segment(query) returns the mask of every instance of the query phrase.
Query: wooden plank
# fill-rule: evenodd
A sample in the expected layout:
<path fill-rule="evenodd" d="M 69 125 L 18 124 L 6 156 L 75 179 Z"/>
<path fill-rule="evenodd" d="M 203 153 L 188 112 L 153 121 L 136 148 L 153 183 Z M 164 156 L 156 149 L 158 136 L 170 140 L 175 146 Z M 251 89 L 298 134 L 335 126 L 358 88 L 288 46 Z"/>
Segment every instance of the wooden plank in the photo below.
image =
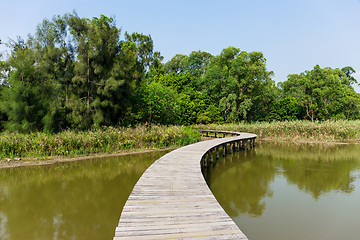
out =
<path fill-rule="evenodd" d="M 142 240 L 163 239 L 181 239 L 192 238 L 207 237 L 211 237 L 214 239 L 218 239 L 218 237 L 222 237 L 224 239 L 247 239 L 245 235 L 239 235 L 238 233 L 239 229 L 231 229 L 229 230 L 207 231 L 195 230 L 191 232 L 186 232 L 168 233 L 157 234 L 155 233 L 153 234 L 149 233 L 142 235 L 123 236 L 119 236 L 115 235 L 114 240 L 121 240 L 125 239 Z"/>
<path fill-rule="evenodd" d="M 114 240 L 131 239 L 248 239 L 225 212 L 212 194 L 203 177 L 200 164 L 202 158 L 208 151 L 227 143 L 233 143 L 237 141 L 252 139 L 257 138 L 254 134 L 230 132 L 226 131 L 213 131 L 209 130 L 208 133 L 220 133 L 238 135 L 234 137 L 218 138 L 189 145 L 175 150 L 165 155 L 159 159 L 146 170 L 135 186 L 123 209 L 118 226 L 115 231 L 115 235 Z"/>

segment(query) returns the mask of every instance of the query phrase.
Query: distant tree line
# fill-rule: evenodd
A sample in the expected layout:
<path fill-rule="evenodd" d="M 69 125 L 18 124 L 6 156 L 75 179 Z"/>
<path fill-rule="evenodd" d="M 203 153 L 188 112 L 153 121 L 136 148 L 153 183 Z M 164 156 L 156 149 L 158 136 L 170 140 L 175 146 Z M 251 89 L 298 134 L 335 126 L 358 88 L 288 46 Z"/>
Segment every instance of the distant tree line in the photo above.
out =
<path fill-rule="evenodd" d="M 131 125 L 139 123 L 160 124 L 173 124 L 216 123 L 246 121 L 278 121 L 300 119 L 317 120 L 340 119 L 359 119 L 360 95 L 354 91 L 352 84 L 358 84 L 352 75 L 356 72 L 352 67 L 346 67 L 341 69 L 321 68 L 317 65 L 313 70 L 289 75 L 287 80 L 276 85 L 272 79 L 274 73 L 266 69 L 266 60 L 261 52 L 246 52 L 234 47 L 225 48 L 219 55 L 213 56 L 209 53 L 195 50 L 188 55 L 178 54 L 166 63 L 162 63 L 163 58 L 159 52 L 154 52 L 152 36 L 138 33 L 126 33 L 122 36 L 113 19 L 103 15 L 91 19 L 81 18 L 75 13 L 55 17 L 51 20 L 46 19 L 38 26 L 35 34 L 26 40 L 20 38 L 7 43 L 10 53 L 5 61 L 0 61 L 0 128 L 4 130 L 24 132 L 35 131 L 44 131 L 57 132 L 67 128 L 83 130 L 102 126 Z"/>

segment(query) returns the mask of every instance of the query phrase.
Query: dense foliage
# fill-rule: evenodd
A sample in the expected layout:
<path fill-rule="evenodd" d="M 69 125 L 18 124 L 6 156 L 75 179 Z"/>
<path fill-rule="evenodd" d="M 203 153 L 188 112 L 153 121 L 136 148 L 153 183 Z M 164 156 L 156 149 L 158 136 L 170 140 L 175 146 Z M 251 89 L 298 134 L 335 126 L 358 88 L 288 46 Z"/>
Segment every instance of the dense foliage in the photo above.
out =
<path fill-rule="evenodd" d="M 293 97 L 297 101 L 302 111 L 302 117 L 313 121 L 316 119 L 322 120 L 327 119 L 350 119 L 359 118 L 359 106 L 360 100 L 359 96 L 350 85 L 356 80 L 347 73 L 347 68 L 342 69 L 344 70 L 327 68 L 322 69 L 317 64 L 313 70 L 298 74 L 292 74 L 288 76 L 288 80 L 282 83 L 283 95 Z"/>
<path fill-rule="evenodd" d="M 289 75 L 287 80 L 276 86 L 272 78 L 273 72 L 266 69 L 266 60 L 261 52 L 246 52 L 234 47 L 225 48 L 219 55 L 213 56 L 206 52 L 194 51 L 187 55 L 178 54 L 166 63 L 162 63 L 163 58 L 160 53 L 154 51 L 154 44 L 151 36 L 138 33 L 127 33 L 123 35 L 113 19 L 102 15 L 91 19 L 81 18 L 75 13 L 55 17 L 51 20 L 45 19 L 38 27 L 34 35 L 25 40 L 21 39 L 13 40 L 7 43 L 10 52 L 5 61 L 0 61 L 0 130 L 23 132 L 43 131 L 48 132 L 58 132 L 68 129 L 84 130 L 97 128 L 103 126 L 127 126 L 140 123 L 157 124 L 181 124 L 237 122 L 276 121 L 307 119 L 312 121 L 335 119 L 359 119 L 360 95 L 354 91 L 352 84 L 358 84 L 352 75 L 356 72 L 350 66 L 342 69 L 321 68 L 317 66 L 312 70 L 302 73 Z"/>

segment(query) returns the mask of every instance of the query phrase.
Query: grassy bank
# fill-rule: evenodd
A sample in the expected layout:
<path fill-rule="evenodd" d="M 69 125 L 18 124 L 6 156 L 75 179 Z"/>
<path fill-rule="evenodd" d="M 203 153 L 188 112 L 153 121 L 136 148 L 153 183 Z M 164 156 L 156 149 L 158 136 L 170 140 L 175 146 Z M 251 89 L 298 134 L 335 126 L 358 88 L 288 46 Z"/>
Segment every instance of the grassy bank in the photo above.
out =
<path fill-rule="evenodd" d="M 293 121 L 289 122 L 276 122 L 268 123 L 264 122 L 251 124 L 247 123 L 226 124 L 220 125 L 213 124 L 203 125 L 194 125 L 190 127 L 176 126 L 154 126 L 150 128 L 145 126 L 138 126 L 134 128 L 116 128 L 110 127 L 102 129 L 81 132 L 68 130 L 57 134 L 43 133 L 19 134 L 21 133 L 0 133 L 0 160 L 19 158 L 43 158 L 54 156 L 67 156 L 71 157 L 105 153 L 116 153 L 124 151 L 130 151 L 138 149 L 156 149 L 181 146 L 195 142 L 200 140 L 200 134 L 193 129 L 201 129 L 224 130 L 232 131 L 248 132 L 257 134 L 259 139 L 268 139 L 298 141 L 352 142 L 360 142 L 360 121 L 340 121 L 324 122 Z"/>
<path fill-rule="evenodd" d="M 21 133 L 2 133 L 0 136 L 0 159 L 3 160 L 9 158 L 39 158 L 51 156 L 78 156 L 102 153 L 113 153 L 137 149 L 149 149 L 170 147 L 181 146 L 201 140 L 200 139 L 200 134 L 192 129 L 187 127 L 177 126 L 154 126 L 150 128 L 145 126 L 138 126 L 134 128 L 116 128 L 110 127 L 99 130 L 95 130 L 80 132 L 72 131 L 68 130 L 57 134 L 43 133 L 19 134 Z"/>
<path fill-rule="evenodd" d="M 272 122 L 273 123 L 262 122 L 250 124 L 246 123 L 227 124 L 219 125 L 212 124 L 204 125 L 194 125 L 193 128 L 200 129 L 226 130 L 230 131 L 247 132 L 257 134 L 259 139 L 267 139 L 269 138 L 277 140 L 284 140 L 299 141 L 303 140 L 308 141 L 347 142 L 352 141 L 360 142 L 360 121 L 345 121 L 328 121 L 320 122 L 298 121 Z"/>

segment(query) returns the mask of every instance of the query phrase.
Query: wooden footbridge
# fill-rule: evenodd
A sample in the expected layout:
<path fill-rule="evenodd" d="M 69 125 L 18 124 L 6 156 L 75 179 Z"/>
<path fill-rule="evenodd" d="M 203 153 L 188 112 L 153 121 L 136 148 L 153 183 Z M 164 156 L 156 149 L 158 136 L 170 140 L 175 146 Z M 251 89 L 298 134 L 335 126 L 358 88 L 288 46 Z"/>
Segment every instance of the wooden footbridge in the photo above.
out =
<path fill-rule="evenodd" d="M 243 150 L 255 146 L 255 134 L 222 131 L 201 130 L 202 134 L 218 138 L 191 144 L 168 153 L 153 163 L 144 173 L 135 186 L 123 209 L 118 226 L 115 231 L 114 240 L 133 239 L 229 239 L 248 239 L 225 212 L 217 201 L 208 187 L 203 177 L 201 168 L 213 163 L 219 156 L 221 147 L 223 156 L 228 152 Z"/>

